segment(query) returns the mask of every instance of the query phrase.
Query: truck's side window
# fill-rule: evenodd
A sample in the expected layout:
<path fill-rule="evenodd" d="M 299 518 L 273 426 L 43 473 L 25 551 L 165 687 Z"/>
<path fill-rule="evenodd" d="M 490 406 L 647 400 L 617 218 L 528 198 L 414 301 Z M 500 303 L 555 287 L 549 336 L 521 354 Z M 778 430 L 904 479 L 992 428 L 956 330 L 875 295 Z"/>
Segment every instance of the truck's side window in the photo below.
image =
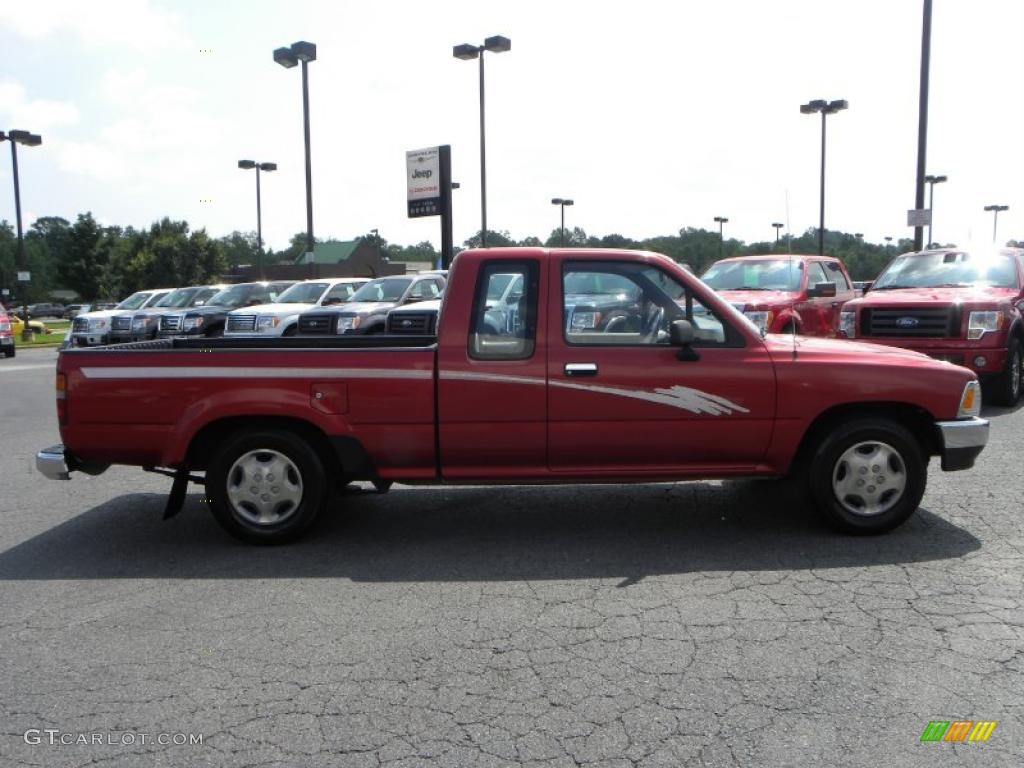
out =
<path fill-rule="evenodd" d="M 712 311 L 706 307 L 677 279 L 658 268 L 632 262 L 603 262 L 568 262 L 563 269 L 562 291 L 563 299 L 563 330 L 567 343 L 574 345 L 652 345 L 669 343 L 668 327 L 673 320 L 687 319 L 694 325 L 695 346 L 742 346 L 742 337 Z"/>
<path fill-rule="evenodd" d="M 825 273 L 820 262 L 811 262 L 808 266 L 807 288 L 810 289 L 821 283 L 829 282 L 833 282 Z"/>
<path fill-rule="evenodd" d="M 824 262 L 826 275 L 829 281 L 836 284 L 837 292 L 847 291 L 851 289 L 850 285 L 838 264 L 834 262 Z"/>
<path fill-rule="evenodd" d="M 517 262 L 501 261 L 484 263 L 479 272 L 471 317 L 468 349 L 470 358 L 488 360 L 505 360 L 526 359 L 533 355 L 535 344 L 539 266 L 535 261 Z M 518 297 L 496 302 L 491 297 L 503 294 L 510 281 L 517 281 L 523 288 Z"/>

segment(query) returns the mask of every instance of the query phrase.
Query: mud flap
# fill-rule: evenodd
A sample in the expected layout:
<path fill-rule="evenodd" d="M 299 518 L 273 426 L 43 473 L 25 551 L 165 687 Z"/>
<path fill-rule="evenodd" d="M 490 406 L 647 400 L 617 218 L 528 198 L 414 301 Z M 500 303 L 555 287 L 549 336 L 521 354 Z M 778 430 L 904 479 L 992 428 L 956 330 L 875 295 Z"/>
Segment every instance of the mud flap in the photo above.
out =
<path fill-rule="evenodd" d="M 190 478 L 190 473 L 186 468 L 175 472 L 172 486 L 163 515 L 162 519 L 167 520 L 179 513 L 183 507 Z"/>

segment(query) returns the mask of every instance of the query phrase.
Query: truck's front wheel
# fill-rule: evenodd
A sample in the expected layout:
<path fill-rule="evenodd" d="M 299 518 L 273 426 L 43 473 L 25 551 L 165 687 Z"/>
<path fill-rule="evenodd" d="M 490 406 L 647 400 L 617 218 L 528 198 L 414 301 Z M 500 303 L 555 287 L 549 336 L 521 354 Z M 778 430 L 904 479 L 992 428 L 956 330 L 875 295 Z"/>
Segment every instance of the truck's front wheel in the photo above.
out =
<path fill-rule="evenodd" d="M 845 422 L 835 428 L 821 441 L 810 462 L 809 489 L 817 510 L 830 525 L 849 534 L 876 534 L 888 531 L 903 523 L 918 507 L 925 489 L 927 469 L 926 458 L 917 440 L 900 423 L 884 418 L 863 418 Z"/>
<path fill-rule="evenodd" d="M 997 404 L 1012 407 L 1020 399 L 1024 377 L 1024 353 L 1020 339 L 1016 338 L 1011 338 L 1007 354 L 1006 368 L 998 377 L 991 382 L 991 389 L 993 397 Z"/>
<path fill-rule="evenodd" d="M 262 544 L 275 544 L 293 540 L 312 524 L 325 502 L 325 473 L 320 459 L 307 443 L 294 433 L 274 430 L 254 430 L 238 433 L 230 438 L 208 467 L 206 482 L 207 493 L 215 518 L 232 535 L 246 542 Z"/>

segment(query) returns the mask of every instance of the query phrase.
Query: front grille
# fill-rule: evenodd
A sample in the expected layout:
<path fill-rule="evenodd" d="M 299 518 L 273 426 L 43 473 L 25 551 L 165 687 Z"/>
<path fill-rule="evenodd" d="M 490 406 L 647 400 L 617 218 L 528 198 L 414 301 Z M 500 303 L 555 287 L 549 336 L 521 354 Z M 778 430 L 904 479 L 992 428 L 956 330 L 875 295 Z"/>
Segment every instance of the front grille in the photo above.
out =
<path fill-rule="evenodd" d="M 131 329 L 131 316 L 116 316 L 112 318 L 112 323 L 111 327 L 113 331 L 127 331 Z"/>
<path fill-rule="evenodd" d="M 256 315 L 228 315 L 226 329 L 229 332 L 250 332 L 255 329 L 256 319 Z"/>
<path fill-rule="evenodd" d="M 919 337 L 946 338 L 959 336 L 960 312 L 957 306 L 939 307 L 889 308 L 865 308 L 862 312 L 861 323 L 862 335 L 866 337 Z"/>
<path fill-rule="evenodd" d="M 85 317 L 76 317 L 73 322 L 72 327 L 72 331 L 76 333 L 87 333 L 89 330 L 89 320 Z"/>
<path fill-rule="evenodd" d="M 332 332 L 333 322 L 333 314 L 308 314 L 299 316 L 298 327 L 298 333 L 305 335 L 317 335 L 328 334 Z"/>
<path fill-rule="evenodd" d="M 437 312 L 401 312 L 388 315 L 386 333 L 397 335 L 430 335 L 434 333 Z"/>
<path fill-rule="evenodd" d="M 180 329 L 181 321 L 181 315 L 166 315 L 161 317 L 159 326 L 160 331 L 176 331 Z"/>

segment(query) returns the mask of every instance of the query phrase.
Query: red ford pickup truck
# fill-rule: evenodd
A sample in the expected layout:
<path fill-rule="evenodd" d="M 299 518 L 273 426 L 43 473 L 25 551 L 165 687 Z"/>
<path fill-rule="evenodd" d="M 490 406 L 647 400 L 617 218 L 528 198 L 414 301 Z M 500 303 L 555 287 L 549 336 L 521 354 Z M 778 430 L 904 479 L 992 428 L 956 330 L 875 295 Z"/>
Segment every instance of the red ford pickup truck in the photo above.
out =
<path fill-rule="evenodd" d="M 838 326 L 840 336 L 911 349 L 976 370 L 994 402 L 1012 406 L 1020 399 L 1024 374 L 1024 248 L 979 250 L 940 249 L 902 254 L 889 263 L 864 296 L 843 306 Z"/>
<path fill-rule="evenodd" d="M 57 364 L 57 410 L 63 444 L 37 453 L 37 467 L 48 477 L 66 479 L 73 469 L 96 474 L 112 463 L 139 466 L 174 476 L 166 516 L 180 509 L 188 482 L 203 482 L 213 515 L 230 533 L 246 541 L 268 543 L 288 540 L 305 531 L 325 505 L 333 483 L 367 479 L 385 491 L 391 482 L 474 484 L 640 482 L 793 474 L 805 484 L 816 507 L 832 525 L 851 533 L 877 533 L 896 527 L 915 511 L 924 493 L 929 456 L 940 456 L 943 470 L 970 468 L 989 437 L 977 380 L 970 370 L 908 351 L 836 340 L 763 335 L 729 303 L 669 258 L 649 252 L 502 248 L 462 252 L 455 260 L 435 335 L 258 339 L 183 339 L 64 351 Z M 631 296 L 614 328 L 572 323 L 564 286 L 579 283 Z M 521 277 L 523 289 L 500 330 L 486 321 L 492 281 Z"/>
<path fill-rule="evenodd" d="M 711 265 L 701 279 L 717 291 L 766 333 L 796 333 L 815 336 L 834 337 L 840 306 L 857 296 L 845 267 L 839 259 L 826 256 L 782 255 L 757 255 L 722 259 Z"/>

